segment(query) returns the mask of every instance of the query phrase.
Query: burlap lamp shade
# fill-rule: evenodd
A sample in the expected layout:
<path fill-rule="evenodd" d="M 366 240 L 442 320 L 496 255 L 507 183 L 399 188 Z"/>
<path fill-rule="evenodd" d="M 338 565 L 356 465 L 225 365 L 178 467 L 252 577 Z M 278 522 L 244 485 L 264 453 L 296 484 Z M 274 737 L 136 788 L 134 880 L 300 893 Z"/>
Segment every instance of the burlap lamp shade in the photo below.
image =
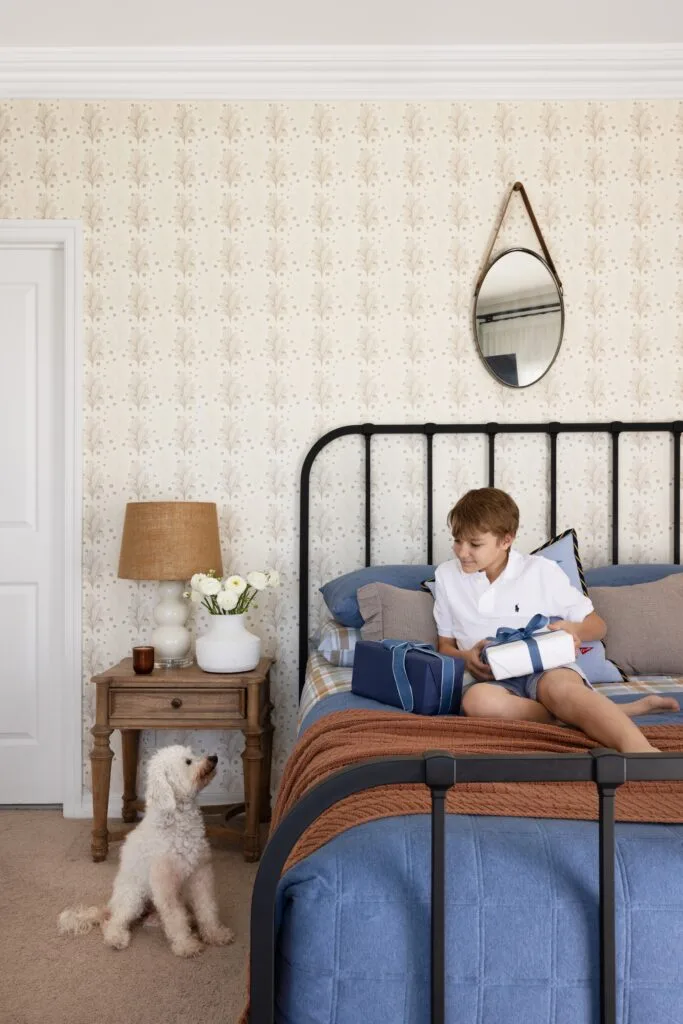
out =
<path fill-rule="evenodd" d="M 214 502 L 137 502 L 127 504 L 123 530 L 118 573 L 119 578 L 159 581 L 159 602 L 153 612 L 157 627 L 151 636 L 155 650 L 155 666 L 162 668 L 185 667 L 193 662 L 190 653 L 191 635 L 185 624 L 189 609 L 183 595 L 186 582 L 196 573 L 214 571 L 219 578 L 223 573 L 219 536 L 217 509 Z"/>
<path fill-rule="evenodd" d="M 217 508 L 214 502 L 136 502 L 127 504 L 121 546 L 118 576 L 125 579 L 187 581 L 195 572 L 207 572 L 213 569 L 219 577 L 223 571 L 220 547 Z"/>

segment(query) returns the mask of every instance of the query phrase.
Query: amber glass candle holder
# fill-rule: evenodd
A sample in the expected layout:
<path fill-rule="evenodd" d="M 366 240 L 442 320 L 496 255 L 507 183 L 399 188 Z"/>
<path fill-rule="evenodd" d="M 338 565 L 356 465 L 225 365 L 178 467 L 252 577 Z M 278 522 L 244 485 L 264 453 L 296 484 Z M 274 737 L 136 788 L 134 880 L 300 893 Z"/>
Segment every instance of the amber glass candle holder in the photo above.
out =
<path fill-rule="evenodd" d="M 152 672 L 154 668 L 155 654 L 155 648 L 152 646 L 137 646 L 132 648 L 133 664 L 133 669 L 136 674 L 148 674 Z"/>

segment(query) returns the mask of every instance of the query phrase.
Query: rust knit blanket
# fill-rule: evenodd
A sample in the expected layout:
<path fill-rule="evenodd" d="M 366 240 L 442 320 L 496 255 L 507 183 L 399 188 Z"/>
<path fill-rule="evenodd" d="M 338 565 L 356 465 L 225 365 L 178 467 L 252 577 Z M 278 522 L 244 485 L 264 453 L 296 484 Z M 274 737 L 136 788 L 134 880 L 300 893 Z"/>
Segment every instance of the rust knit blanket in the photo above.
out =
<path fill-rule="evenodd" d="M 362 710 L 348 710 L 332 713 L 311 726 L 298 741 L 286 765 L 272 818 L 271 832 L 304 794 L 331 774 L 357 762 L 381 756 L 419 755 L 428 750 L 443 750 L 453 754 L 518 753 L 582 753 L 596 746 L 582 732 L 566 727 L 495 719 L 406 715 Z M 453 786 L 446 799 L 449 813 L 550 818 L 597 819 L 597 789 L 593 783 L 469 783 Z M 285 866 L 285 871 L 347 829 L 366 822 L 390 816 L 431 812 L 430 791 L 424 786 L 395 785 L 370 789 L 337 803 L 315 821 L 296 844 Z M 616 805 L 617 820 L 671 823 L 683 823 L 683 782 L 677 782 L 626 783 L 618 791 Z M 683 725 L 662 725 L 643 727 L 644 735 L 663 752 L 683 751 Z M 239 1024 L 247 1024 L 249 1009 L 245 1009 Z"/>
<path fill-rule="evenodd" d="M 455 754 L 516 753 L 582 753 L 596 745 L 578 730 L 559 726 L 479 718 L 401 715 L 390 712 L 347 710 L 330 714 L 309 728 L 296 745 L 286 765 L 273 816 L 272 829 L 310 788 L 324 780 L 327 776 L 347 766 L 374 757 L 419 754 L 434 748 Z M 455 785 L 448 794 L 447 809 L 450 813 L 550 818 L 597 819 L 597 790 L 593 783 L 472 783 Z M 390 816 L 430 812 L 430 795 L 426 787 L 400 785 L 371 789 L 341 801 L 318 818 L 298 841 L 287 863 L 287 869 L 351 826 Z M 677 782 L 628 783 L 619 789 L 616 804 L 617 819 L 625 821 L 683 823 L 683 783 Z M 642 727 L 649 740 L 662 751 L 683 751 L 683 724 Z"/>

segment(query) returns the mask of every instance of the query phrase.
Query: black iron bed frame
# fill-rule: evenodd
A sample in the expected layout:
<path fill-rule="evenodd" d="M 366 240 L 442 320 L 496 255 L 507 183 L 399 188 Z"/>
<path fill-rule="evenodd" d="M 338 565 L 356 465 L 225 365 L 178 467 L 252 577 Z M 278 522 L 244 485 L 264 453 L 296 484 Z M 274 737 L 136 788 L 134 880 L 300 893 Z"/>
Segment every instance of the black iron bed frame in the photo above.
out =
<path fill-rule="evenodd" d="M 456 782 L 594 782 L 599 790 L 600 1024 L 616 1024 L 615 843 L 615 797 L 618 787 L 628 781 L 683 780 L 683 755 L 623 754 L 599 748 L 586 755 L 465 755 L 456 757 L 439 751 L 427 751 L 421 756 L 373 759 L 342 770 L 308 792 L 279 824 L 264 850 L 254 887 L 251 912 L 251 937 L 250 1024 L 273 1024 L 275 1017 L 275 908 L 277 887 L 285 862 L 298 839 L 313 821 L 336 802 L 366 789 L 392 784 L 424 784 L 430 788 L 432 813 L 431 950 L 431 1024 L 445 1024 L 445 797 Z M 309 531 L 311 466 L 319 452 L 336 438 L 356 434 L 365 438 L 365 565 L 371 565 L 371 440 L 374 434 L 420 434 L 426 436 L 427 474 L 427 562 L 432 562 L 433 526 L 433 439 L 436 434 L 480 434 L 488 437 L 488 484 L 495 484 L 495 438 L 502 433 L 546 434 L 549 438 L 550 532 L 556 534 L 557 490 L 557 439 L 560 433 L 607 433 L 611 438 L 612 494 L 612 562 L 619 562 L 619 438 L 622 433 L 667 433 L 673 438 L 673 560 L 680 565 L 681 501 L 681 437 L 683 421 L 647 423 L 456 424 L 386 425 L 363 424 L 340 427 L 325 434 L 310 448 L 302 467 L 300 501 L 300 620 L 299 625 L 300 693 L 304 683 L 309 637 Z"/>

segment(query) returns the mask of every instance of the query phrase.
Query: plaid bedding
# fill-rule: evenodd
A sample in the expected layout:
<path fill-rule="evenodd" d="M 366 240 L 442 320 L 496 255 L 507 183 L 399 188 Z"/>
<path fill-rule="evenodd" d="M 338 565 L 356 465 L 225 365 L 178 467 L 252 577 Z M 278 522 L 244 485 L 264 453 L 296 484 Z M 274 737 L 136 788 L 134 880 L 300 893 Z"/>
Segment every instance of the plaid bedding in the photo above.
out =
<path fill-rule="evenodd" d="M 352 668 L 341 667 L 332 665 L 318 651 L 312 651 L 309 657 L 306 670 L 305 684 L 301 696 L 298 719 L 299 726 L 312 707 L 322 699 L 331 694 L 351 691 Z M 609 697 L 628 695 L 636 696 L 648 693 L 671 694 L 683 696 L 683 675 L 681 676 L 630 676 L 627 681 L 594 685 L 595 689 Z"/>

